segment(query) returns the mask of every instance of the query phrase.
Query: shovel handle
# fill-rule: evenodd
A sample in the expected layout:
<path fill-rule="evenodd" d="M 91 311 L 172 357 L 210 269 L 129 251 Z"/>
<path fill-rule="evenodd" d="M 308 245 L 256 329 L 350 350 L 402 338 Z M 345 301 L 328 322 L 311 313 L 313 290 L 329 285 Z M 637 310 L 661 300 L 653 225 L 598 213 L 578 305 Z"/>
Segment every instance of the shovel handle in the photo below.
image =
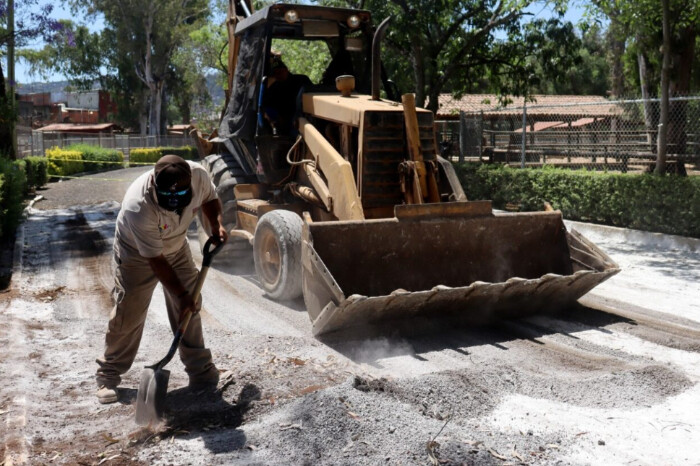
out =
<path fill-rule="evenodd" d="M 192 299 L 196 302 L 199 297 L 206 276 L 214 256 L 221 250 L 224 244 L 222 241 L 216 244 L 213 249 L 211 248 L 214 243 L 214 237 L 209 237 L 203 248 L 203 256 L 202 267 L 198 275 L 198 278 L 192 293 Z M 187 312 L 178 329 L 176 337 L 179 333 L 180 339 L 185 332 L 191 318 L 193 312 Z"/>
<path fill-rule="evenodd" d="M 206 267 L 208 268 L 211 264 L 213 258 L 223 247 L 225 243 L 221 242 L 217 243 L 212 250 L 211 247 L 214 243 L 214 237 L 208 238 L 203 247 L 203 259 L 202 268 Z"/>
<path fill-rule="evenodd" d="M 221 242 L 217 243 L 212 250 L 211 246 L 214 244 L 214 237 L 210 237 L 206 242 L 203 248 L 203 256 L 202 267 L 199 273 L 192 295 L 193 301 L 196 302 L 199 297 L 204 281 L 213 258 L 222 248 L 225 243 Z M 174 339 L 166 356 L 159 363 L 149 367 L 160 369 L 166 365 L 173 357 L 188 326 L 192 316 L 192 312 L 188 311 L 182 319 L 178 328 L 175 334 Z"/>

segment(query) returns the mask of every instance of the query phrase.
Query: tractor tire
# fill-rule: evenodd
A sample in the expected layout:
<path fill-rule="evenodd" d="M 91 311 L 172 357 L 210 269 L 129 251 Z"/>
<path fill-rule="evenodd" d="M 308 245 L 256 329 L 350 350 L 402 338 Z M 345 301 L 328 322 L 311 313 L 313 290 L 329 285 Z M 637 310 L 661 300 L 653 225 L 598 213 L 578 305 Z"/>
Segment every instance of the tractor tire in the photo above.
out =
<path fill-rule="evenodd" d="M 222 204 L 222 210 L 223 226 L 229 231 L 237 227 L 237 207 L 234 190 L 234 185 L 257 182 L 257 178 L 253 176 L 247 176 L 231 154 L 213 154 L 200 161 L 201 165 L 205 168 L 216 188 L 216 192 Z M 231 237 L 217 256 L 217 262 L 227 264 L 242 260 L 250 260 L 251 246 L 244 238 Z M 201 211 L 196 218 L 199 242 L 202 247 L 209 236 L 208 229 L 204 227 Z"/>
<path fill-rule="evenodd" d="M 263 215 L 259 220 L 255 231 L 253 253 L 256 273 L 266 294 L 272 299 L 282 301 L 298 298 L 302 293 L 301 237 L 302 229 L 302 219 L 294 212 L 283 210 L 274 210 Z"/>

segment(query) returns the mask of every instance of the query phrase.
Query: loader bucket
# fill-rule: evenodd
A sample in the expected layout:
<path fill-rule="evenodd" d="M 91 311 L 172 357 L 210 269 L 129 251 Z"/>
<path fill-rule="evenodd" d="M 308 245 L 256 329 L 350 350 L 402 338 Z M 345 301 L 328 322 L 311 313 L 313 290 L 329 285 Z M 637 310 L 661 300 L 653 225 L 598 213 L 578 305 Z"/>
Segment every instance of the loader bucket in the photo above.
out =
<path fill-rule="evenodd" d="M 492 213 L 490 201 L 395 206 L 395 218 L 362 221 L 304 222 L 302 249 L 304 299 L 312 322 L 314 336 L 346 328 L 420 315 L 456 317 L 460 322 L 479 323 L 561 309 L 572 303 L 600 283 L 619 271 L 618 266 L 604 253 L 578 233 L 567 231 L 560 212 L 512 213 Z"/>

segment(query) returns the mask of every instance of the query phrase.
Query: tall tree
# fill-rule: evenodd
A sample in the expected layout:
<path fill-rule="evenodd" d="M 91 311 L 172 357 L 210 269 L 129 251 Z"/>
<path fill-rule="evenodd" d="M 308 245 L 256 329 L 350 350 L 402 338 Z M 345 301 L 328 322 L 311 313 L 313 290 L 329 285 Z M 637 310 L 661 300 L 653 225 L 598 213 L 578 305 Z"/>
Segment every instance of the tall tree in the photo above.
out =
<path fill-rule="evenodd" d="M 670 63 L 671 59 L 670 54 L 671 41 L 670 34 L 670 24 L 669 0 L 662 0 L 662 32 L 663 39 L 662 52 L 663 59 L 662 64 L 661 93 L 661 100 L 660 123 L 658 131 L 658 147 L 655 171 L 657 175 L 665 173 L 665 169 L 667 152 L 667 142 L 669 115 L 669 79 Z"/>
<path fill-rule="evenodd" d="M 197 126 L 204 131 L 210 132 L 218 121 L 218 115 L 224 102 L 213 102 L 209 89 L 209 83 L 214 82 L 221 87 L 227 83 L 226 76 L 227 72 L 225 62 L 226 58 L 227 36 L 225 26 L 208 21 L 198 29 L 189 32 L 188 36 L 174 54 L 172 71 L 168 76 L 167 86 L 172 90 L 172 97 L 169 108 L 169 120 L 173 121 L 178 120 L 188 124 L 194 116 L 197 120 Z"/>
<path fill-rule="evenodd" d="M 53 6 L 36 0 L 17 0 L 10 2 L 3 0 L 0 3 L 0 51 L 4 52 L 8 48 L 25 46 L 36 40 L 42 40 L 48 42 L 60 40 L 72 41 L 71 36 L 64 34 L 64 28 L 59 22 L 51 17 Z M 16 157 L 13 140 L 14 139 L 13 128 L 17 117 L 14 102 L 14 92 L 15 82 L 6 82 L 1 59 L 0 62 L 0 154 L 12 158 Z"/>
<path fill-rule="evenodd" d="M 616 8 L 612 7 L 609 14 L 610 22 L 608 28 L 607 39 L 609 51 L 608 60 L 610 67 L 611 95 L 619 98 L 625 95 L 626 88 L 624 70 L 623 57 L 626 47 L 626 37 L 623 32 L 624 30 L 618 18 L 619 14 Z"/>
<path fill-rule="evenodd" d="M 47 76 L 51 73 L 59 73 L 67 77 L 72 87 L 85 90 L 93 89 L 96 82 L 100 84 L 101 88 L 109 91 L 117 106 L 117 113 L 113 119 L 125 127 L 141 127 L 144 134 L 147 127 L 147 119 L 142 115 L 147 115 L 148 92 L 144 92 L 143 84 L 136 74 L 135 67 L 129 56 L 116 46 L 118 39 L 114 30 L 106 28 L 98 32 L 91 32 L 85 25 L 77 25 L 71 21 L 61 20 L 64 28 L 71 33 L 74 39 L 71 47 L 62 42 L 49 44 L 38 50 L 32 49 L 21 50 L 22 57 L 29 63 L 31 72 L 40 76 Z"/>
<path fill-rule="evenodd" d="M 147 112 L 147 125 L 142 123 L 141 127 L 147 126 L 147 133 L 153 135 L 160 135 L 166 125 L 163 112 L 165 99 L 167 74 L 170 73 L 174 52 L 186 37 L 190 30 L 197 28 L 208 12 L 208 2 L 204 0 L 70 0 L 75 9 L 84 9 L 89 16 L 103 15 L 106 29 L 111 30 L 116 41 L 113 46 L 133 65 L 133 71 L 148 91 Z"/>
<path fill-rule="evenodd" d="M 594 4 L 598 10 L 608 17 L 615 17 L 620 26 L 619 34 L 626 37 L 634 46 L 628 49 L 636 51 L 636 58 L 639 64 L 638 71 L 642 94 L 658 95 L 667 92 L 672 97 L 687 95 L 692 89 L 696 42 L 700 37 L 700 28 L 697 23 L 700 18 L 700 1 L 671 0 L 659 2 L 654 0 L 595 0 Z M 670 101 L 668 109 L 669 118 L 666 126 L 668 150 L 681 155 L 686 149 L 686 123 L 687 103 L 683 101 Z M 668 60 L 668 79 L 666 83 L 661 83 L 661 73 L 659 69 L 664 59 Z M 650 130 L 654 123 L 649 119 L 656 113 L 646 110 L 647 126 Z M 663 26 L 666 21 L 668 33 L 664 38 Z M 662 153 L 658 151 L 657 157 L 661 157 Z M 667 13 L 664 19 L 664 9 Z M 669 41 L 663 45 L 665 39 Z"/>
<path fill-rule="evenodd" d="M 548 78 L 554 73 L 560 73 L 572 64 L 576 41 L 571 25 L 560 22 L 558 18 L 534 19 L 527 9 L 536 2 L 528 0 L 366 0 L 363 6 L 372 11 L 376 22 L 391 15 L 394 19 L 385 40 L 386 45 L 397 53 L 386 54 L 386 65 L 394 76 L 411 76 L 411 80 L 398 83 L 400 88 L 415 88 L 417 104 L 437 111 L 437 98 L 441 93 L 450 92 L 457 94 L 479 90 L 496 92 L 500 94 L 527 94 L 532 82 L 534 67 L 532 57 L 539 53 L 552 51 L 543 70 Z M 565 1 L 547 2 L 557 11 L 563 11 Z M 357 2 L 344 2 L 357 7 Z"/>
<path fill-rule="evenodd" d="M 606 40 L 600 26 L 594 25 L 580 27 L 580 40 L 568 39 L 569 49 L 575 50 L 567 62 L 571 65 L 563 72 L 557 73 L 544 71 L 547 63 L 561 53 L 556 40 L 544 46 L 553 50 L 544 49 L 536 54 L 532 59 L 535 69 L 534 76 L 550 76 L 546 79 L 536 78 L 531 89 L 533 93 L 551 94 L 594 95 L 605 95 L 610 89 L 611 74 L 609 64 L 607 60 L 607 48 Z"/>

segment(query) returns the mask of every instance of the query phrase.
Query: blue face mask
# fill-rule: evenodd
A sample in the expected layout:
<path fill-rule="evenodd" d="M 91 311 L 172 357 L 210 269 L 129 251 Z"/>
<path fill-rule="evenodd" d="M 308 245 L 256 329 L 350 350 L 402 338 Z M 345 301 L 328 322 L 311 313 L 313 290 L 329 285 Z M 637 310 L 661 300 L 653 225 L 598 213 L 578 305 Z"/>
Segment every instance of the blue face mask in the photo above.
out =
<path fill-rule="evenodd" d="M 177 190 L 161 190 L 156 187 L 156 193 L 159 206 L 169 211 L 177 212 L 181 214 L 185 207 L 190 204 L 192 197 L 192 192 L 191 187 Z"/>

